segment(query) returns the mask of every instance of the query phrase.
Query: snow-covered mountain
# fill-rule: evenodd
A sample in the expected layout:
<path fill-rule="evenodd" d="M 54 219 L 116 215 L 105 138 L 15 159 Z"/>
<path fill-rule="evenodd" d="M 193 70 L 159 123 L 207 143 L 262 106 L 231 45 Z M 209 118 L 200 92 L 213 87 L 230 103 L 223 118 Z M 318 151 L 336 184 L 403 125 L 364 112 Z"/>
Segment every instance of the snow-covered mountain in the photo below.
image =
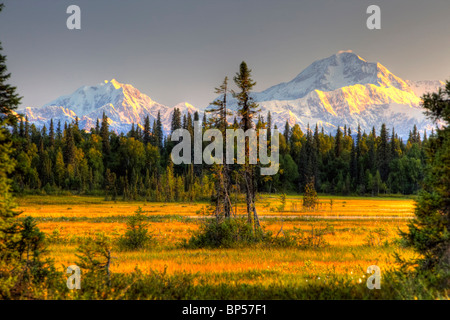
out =
<path fill-rule="evenodd" d="M 420 98 L 425 92 L 433 92 L 445 84 L 441 81 L 408 81 L 396 76 L 380 63 L 367 61 L 350 51 L 341 51 L 336 54 L 313 63 L 290 81 L 278 84 L 263 91 L 253 93 L 253 98 L 259 105 L 264 117 L 270 110 L 274 124 L 282 130 L 287 119 L 291 125 L 298 123 L 304 131 L 309 123 L 312 128 L 316 123 L 324 127 L 325 131 L 334 133 L 337 127 L 346 125 L 355 131 L 359 124 L 367 133 L 373 126 L 378 130 L 383 122 L 390 128 L 395 127 L 396 132 L 405 138 L 415 123 L 420 130 L 431 130 L 435 125 L 424 116 Z M 83 86 L 70 95 L 63 96 L 39 108 L 26 108 L 18 111 L 27 115 L 30 122 L 40 126 L 49 124 L 50 120 L 73 121 L 78 115 L 81 128 L 88 130 L 95 125 L 97 118 L 101 119 L 103 112 L 108 116 L 112 130 L 119 132 L 127 132 L 133 123 L 142 125 L 147 114 L 152 124 L 160 111 L 164 130 L 168 133 L 174 107 L 169 107 L 154 101 L 131 85 L 120 83 L 114 79 L 94 86 Z M 184 114 L 188 112 L 202 111 L 185 102 L 175 105 Z M 228 97 L 230 110 L 236 110 L 237 106 L 235 99 Z"/>
<path fill-rule="evenodd" d="M 52 101 L 41 107 L 31 108 L 29 107 L 18 111 L 27 115 L 30 122 L 40 126 L 46 124 L 48 128 L 51 117 L 54 122 L 60 120 L 62 124 L 66 121 L 70 122 L 78 116 L 80 127 L 87 130 L 95 126 L 97 119 L 102 119 L 103 112 L 108 117 L 111 129 L 119 133 L 129 131 L 133 123 L 143 125 L 146 117 L 148 114 L 151 125 L 157 117 L 158 111 L 161 113 L 163 128 L 166 132 L 169 130 L 171 118 L 175 107 L 179 108 L 182 114 L 189 112 L 192 114 L 199 110 L 186 102 L 181 103 L 173 107 L 169 107 L 154 101 L 148 96 L 144 94 L 129 84 L 123 84 L 114 79 L 94 86 L 83 86 L 70 95 L 62 96 Z"/>
<path fill-rule="evenodd" d="M 264 116 L 270 111 L 274 122 L 282 131 L 286 120 L 292 125 L 298 123 L 304 131 L 309 123 L 312 128 L 317 124 L 324 127 L 325 131 L 334 133 L 337 127 L 346 125 L 354 130 L 359 126 L 368 133 L 374 125 L 377 131 L 383 122 L 390 128 L 395 127 L 396 132 L 401 136 L 407 136 L 415 123 L 420 130 L 429 130 L 436 126 L 423 115 L 423 109 L 420 105 L 422 95 L 427 92 L 433 92 L 445 84 L 441 81 L 408 81 L 396 76 L 380 63 L 367 61 L 350 51 L 341 51 L 329 57 L 315 62 L 290 81 L 278 84 L 260 92 L 253 93 L 254 100 L 258 103 Z M 229 99 L 229 108 L 236 110 L 236 103 L 235 99 Z"/>
<path fill-rule="evenodd" d="M 428 80 L 422 81 L 410 81 L 408 80 L 406 81 L 415 94 L 420 97 L 424 94 L 431 92 L 436 92 L 440 87 L 444 87 L 445 83 L 442 81 L 437 80 L 433 81 Z"/>

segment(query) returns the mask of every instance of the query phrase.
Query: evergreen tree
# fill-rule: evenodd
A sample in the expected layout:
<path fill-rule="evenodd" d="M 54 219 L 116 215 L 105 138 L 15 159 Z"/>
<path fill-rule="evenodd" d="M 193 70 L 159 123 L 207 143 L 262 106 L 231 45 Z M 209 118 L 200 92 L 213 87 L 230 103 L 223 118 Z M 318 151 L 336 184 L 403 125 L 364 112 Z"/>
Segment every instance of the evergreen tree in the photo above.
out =
<path fill-rule="evenodd" d="M 419 269 L 432 271 L 437 275 L 443 274 L 446 279 L 439 283 L 448 289 L 450 285 L 450 126 L 450 81 L 446 81 L 445 89 L 439 89 L 437 93 L 425 94 L 422 98 L 423 106 L 426 110 L 426 115 L 434 121 L 440 121 L 444 123 L 442 129 L 437 129 L 435 137 L 429 138 L 428 157 L 429 166 L 424 183 L 424 189 L 417 203 L 414 220 L 409 225 L 409 232 L 402 233 L 403 237 L 423 256 L 418 260 Z M 414 132 L 411 138 L 415 139 Z"/>
<path fill-rule="evenodd" d="M 20 117 L 19 133 L 20 137 L 23 138 L 25 137 L 24 130 L 24 122 L 23 117 Z"/>
<path fill-rule="evenodd" d="M 213 174 L 215 178 L 216 192 L 216 200 L 215 207 L 216 217 L 222 214 L 227 218 L 231 217 L 231 213 L 232 207 L 230 195 L 231 189 L 231 178 L 228 164 L 224 163 L 225 164 L 214 164 L 212 168 Z M 231 114 L 227 109 L 228 81 L 228 77 L 225 77 L 223 82 L 220 87 L 215 88 L 215 94 L 219 94 L 221 98 L 214 100 L 211 104 L 213 107 L 205 111 L 212 114 L 209 125 L 216 128 L 221 131 L 224 141 L 226 141 L 226 130 L 228 125 L 227 118 Z M 225 155 L 225 143 L 223 152 Z"/>
<path fill-rule="evenodd" d="M 341 126 L 338 126 L 337 131 L 335 138 L 335 143 L 334 154 L 336 158 L 339 158 L 341 155 L 343 149 L 342 142 L 343 136 L 342 138 L 342 133 L 340 127 Z"/>
<path fill-rule="evenodd" d="M 156 144 L 155 145 L 160 149 L 161 153 L 163 149 L 163 138 L 164 138 L 163 134 L 162 123 L 161 118 L 160 111 L 158 111 L 156 123 L 154 126 L 153 135 L 154 135 Z"/>
<path fill-rule="evenodd" d="M 148 114 L 145 118 L 144 127 L 143 140 L 145 144 L 148 144 L 150 141 L 151 132 L 150 131 L 150 120 Z"/>
<path fill-rule="evenodd" d="M 388 134 L 385 123 L 383 123 L 381 127 L 378 146 L 377 149 L 377 167 L 379 171 L 382 181 L 387 181 L 389 173 L 389 165 L 391 158 L 391 151 L 389 147 Z"/>
<path fill-rule="evenodd" d="M 74 141 L 73 136 L 72 127 L 69 125 L 67 129 L 64 133 L 65 144 L 64 155 L 65 159 L 64 159 L 66 164 L 74 164 L 75 160 L 76 147 Z"/>
<path fill-rule="evenodd" d="M 350 174 L 352 181 L 357 182 L 358 174 L 358 168 L 357 161 L 358 163 L 357 154 L 355 143 L 352 143 L 351 153 L 350 164 Z"/>
<path fill-rule="evenodd" d="M 14 111 L 18 106 L 20 104 L 21 98 L 17 92 L 15 87 L 7 83 L 11 76 L 11 74 L 7 72 L 6 60 L 6 56 L 1 54 L 3 48 L 0 41 L 0 123 L 4 125 L 11 125 L 17 123 L 17 118 L 14 113 Z M 0 4 L 0 13 L 3 7 L 3 4 Z"/>
<path fill-rule="evenodd" d="M 53 119 L 51 119 L 49 133 L 49 142 L 50 146 L 54 146 L 55 140 L 54 128 Z"/>
<path fill-rule="evenodd" d="M 288 145 L 290 144 L 290 126 L 288 121 L 286 121 L 284 131 L 284 136 L 285 140 Z"/>
<path fill-rule="evenodd" d="M 15 206 L 11 192 L 11 181 L 9 175 L 13 173 L 16 163 L 12 156 L 14 149 L 8 129 L 10 125 L 14 124 L 17 120 L 13 112 L 18 106 L 21 99 L 16 91 L 16 88 L 8 84 L 7 81 L 10 77 L 5 63 L 7 58 L 1 54 L 2 47 L 0 42 L 0 298 L 9 298 L 11 293 L 10 291 L 14 285 L 17 278 L 17 272 L 18 260 L 16 247 L 21 239 L 21 235 L 17 223 L 16 218 L 20 213 L 14 210 Z M 3 4 L 0 4 L 0 13 L 3 8 Z"/>
<path fill-rule="evenodd" d="M 215 88 L 215 94 L 220 95 L 220 98 L 215 100 L 211 103 L 212 107 L 205 112 L 212 114 L 209 125 L 218 129 L 225 135 L 228 124 L 227 120 L 227 116 L 232 115 L 227 109 L 227 98 L 229 90 L 228 89 L 228 77 L 225 77 L 223 83 L 219 87 Z M 225 142 L 226 140 L 224 135 Z"/>
<path fill-rule="evenodd" d="M 182 128 L 181 116 L 181 112 L 178 108 L 174 108 L 173 115 L 172 113 L 171 128 L 171 134 L 172 134 L 174 130 Z"/>
<path fill-rule="evenodd" d="M 30 130 L 30 126 L 28 121 L 28 117 L 26 114 L 25 119 L 25 131 L 24 133 L 27 144 L 29 144 L 31 141 Z"/>
<path fill-rule="evenodd" d="M 270 141 L 271 141 L 272 131 L 272 119 L 270 111 L 268 111 L 267 118 L 267 140 Z"/>
<path fill-rule="evenodd" d="M 240 65 L 239 71 L 234 78 L 234 81 L 240 92 L 233 92 L 233 96 L 237 99 L 238 107 L 238 112 L 241 118 L 242 128 L 245 131 L 253 127 L 253 119 L 258 110 L 258 105 L 253 100 L 251 96 L 251 90 L 256 84 L 251 77 L 251 69 L 248 68 L 247 64 L 243 61 Z M 253 165 L 248 164 L 249 154 L 249 148 L 248 141 L 246 141 L 245 149 L 246 157 L 246 162 L 244 170 L 244 176 L 246 188 L 247 214 L 249 223 L 253 225 L 255 229 L 259 227 L 259 221 L 255 206 L 256 188 L 254 181 Z"/>
<path fill-rule="evenodd" d="M 59 142 L 62 138 L 61 123 L 59 119 L 58 122 L 56 133 L 56 136 Z"/>
<path fill-rule="evenodd" d="M 99 135 L 100 133 L 100 127 L 99 120 L 97 117 L 95 129 L 95 134 Z"/>
<path fill-rule="evenodd" d="M 105 157 L 105 160 L 109 155 L 111 150 L 110 146 L 110 142 L 109 135 L 110 137 L 109 131 L 109 127 L 108 118 L 105 113 L 104 111 L 103 113 L 101 127 L 100 131 L 100 135 L 102 139 L 102 143 L 103 153 Z"/>

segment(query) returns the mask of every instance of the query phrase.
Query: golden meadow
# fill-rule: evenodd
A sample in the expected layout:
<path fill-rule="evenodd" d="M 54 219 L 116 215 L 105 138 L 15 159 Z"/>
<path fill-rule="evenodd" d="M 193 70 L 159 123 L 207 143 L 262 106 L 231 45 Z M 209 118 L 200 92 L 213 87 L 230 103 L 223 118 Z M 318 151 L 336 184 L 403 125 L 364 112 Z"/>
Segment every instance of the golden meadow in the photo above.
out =
<path fill-rule="evenodd" d="M 208 203 L 175 203 L 107 201 L 100 197 L 74 196 L 28 196 L 17 199 L 22 217 L 31 216 L 37 220 L 39 228 L 46 233 L 48 244 L 47 256 L 54 260 L 56 267 L 63 271 L 65 267 L 76 263 L 77 248 L 83 239 L 103 233 L 114 239 L 125 233 L 126 219 L 141 207 L 149 222 L 149 229 L 155 240 L 151 247 L 134 251 L 122 251 L 114 247 L 112 251 L 113 261 L 111 272 L 129 274 L 138 271 L 144 274 L 163 272 L 168 275 L 179 274 L 190 275 L 196 285 L 217 287 L 221 285 L 260 288 L 271 288 L 301 287 L 313 284 L 326 286 L 327 281 L 338 276 L 346 279 L 347 283 L 358 286 L 359 290 L 366 290 L 367 266 L 378 265 L 383 272 L 395 266 L 394 252 L 400 253 L 405 259 L 415 256 L 412 250 L 401 245 L 399 230 L 406 230 L 408 219 L 413 217 L 415 201 L 407 198 L 320 197 L 317 209 L 313 211 L 303 210 L 301 196 L 287 196 L 284 209 L 280 211 L 280 197 L 275 195 L 263 195 L 258 199 L 257 208 L 263 228 L 276 234 L 281 231 L 301 230 L 307 233 L 319 229 L 328 230 L 323 236 L 325 245 L 315 248 L 275 248 L 262 246 L 227 249 L 188 249 L 180 245 L 183 239 L 189 239 L 206 217 Z M 237 207 L 243 215 L 245 210 L 243 204 Z M 244 294 L 243 298 L 253 298 Z M 272 294 L 269 298 L 278 298 Z"/>

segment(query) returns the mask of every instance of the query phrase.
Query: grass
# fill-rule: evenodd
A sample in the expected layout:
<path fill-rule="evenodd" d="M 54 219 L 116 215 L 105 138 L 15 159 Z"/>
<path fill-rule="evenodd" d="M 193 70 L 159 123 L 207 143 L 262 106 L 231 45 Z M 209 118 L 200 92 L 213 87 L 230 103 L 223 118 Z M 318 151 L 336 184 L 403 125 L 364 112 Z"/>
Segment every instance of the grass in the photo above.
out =
<path fill-rule="evenodd" d="M 63 196 L 27 196 L 16 199 L 23 214 L 38 218 L 56 218 L 60 217 L 69 218 L 96 218 L 116 216 L 130 216 L 141 206 L 149 216 L 164 216 L 168 215 L 198 217 L 197 212 L 203 212 L 208 204 L 203 202 L 197 203 L 177 203 L 143 202 L 106 201 L 101 197 Z M 276 209 L 280 206 L 279 196 L 271 195 L 262 195 L 257 203 L 258 214 L 262 217 L 267 216 L 315 216 L 331 217 L 336 216 L 361 216 L 412 217 L 415 204 L 413 199 L 385 198 L 368 197 L 370 198 L 325 196 L 320 198 L 318 207 L 315 211 L 302 210 L 302 196 L 287 196 L 285 211 L 280 212 Z M 244 203 L 238 205 L 238 213 L 243 214 L 245 210 Z"/>
<path fill-rule="evenodd" d="M 304 292 L 296 292 L 314 284 L 315 288 L 330 287 L 329 280 L 338 277 L 350 285 L 358 286 L 359 290 L 364 290 L 368 265 L 378 265 L 383 272 L 395 265 L 394 252 L 401 252 L 402 256 L 410 258 L 414 255 L 411 249 L 401 247 L 398 234 L 399 229 L 405 230 L 408 219 L 397 219 L 397 217 L 411 218 L 415 206 L 412 199 L 356 198 L 333 197 L 333 207 L 330 208 L 330 197 L 320 197 L 321 204 L 316 211 L 302 211 L 300 203 L 295 210 L 280 212 L 273 209 L 279 206 L 279 196 L 263 195 L 257 207 L 264 229 L 276 234 L 281 230 L 288 232 L 295 229 L 310 233 L 313 228 L 327 227 L 328 232 L 323 236 L 327 244 L 324 248 L 271 248 L 257 245 L 250 248 L 228 249 L 188 249 L 181 246 L 182 239 L 187 239 L 198 229 L 204 216 L 195 213 L 205 207 L 206 203 L 173 203 L 107 202 L 98 197 L 62 196 L 29 196 L 17 199 L 24 217 L 29 215 L 36 218 L 40 229 L 47 234 L 49 242 L 49 255 L 60 270 L 76 262 L 76 250 L 82 239 L 102 232 L 116 239 L 125 233 L 126 218 L 135 212 L 139 205 L 145 211 L 151 232 L 157 244 L 150 248 L 132 251 L 122 251 L 116 246 L 112 249 L 113 261 L 111 272 L 118 274 L 133 274 L 137 267 L 145 276 L 161 271 L 170 276 L 175 276 L 181 273 L 192 277 L 192 284 L 198 287 L 204 298 L 219 298 L 219 294 L 214 293 L 214 288 L 225 288 L 232 299 L 232 293 L 243 298 L 260 297 L 266 299 L 281 297 L 287 298 L 306 297 Z M 287 196 L 287 211 L 292 203 L 301 202 L 301 196 Z M 236 294 L 240 289 L 247 293 Z M 310 297 L 320 297 L 317 292 Z M 193 293 L 191 298 L 195 298 L 197 293 Z M 319 218 L 306 218 L 312 215 Z"/>

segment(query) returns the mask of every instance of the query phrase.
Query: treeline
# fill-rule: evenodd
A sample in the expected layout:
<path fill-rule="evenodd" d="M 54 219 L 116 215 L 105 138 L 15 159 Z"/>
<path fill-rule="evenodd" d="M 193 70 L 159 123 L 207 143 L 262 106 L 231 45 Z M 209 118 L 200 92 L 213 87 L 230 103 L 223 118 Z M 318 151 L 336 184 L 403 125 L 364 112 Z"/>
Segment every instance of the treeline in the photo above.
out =
<path fill-rule="evenodd" d="M 50 123 L 49 129 L 45 126 L 40 129 L 29 123 L 26 117 L 13 126 L 12 136 L 17 164 L 13 179 L 13 190 L 19 193 L 36 192 L 49 194 L 67 191 L 83 194 L 105 194 L 106 198 L 130 200 L 145 199 L 149 201 L 190 201 L 211 198 L 214 194 L 214 173 L 209 165 L 173 165 L 170 153 L 176 142 L 170 142 L 170 136 L 164 136 L 160 116 L 151 126 L 148 116 L 142 125 L 133 125 L 128 133 L 119 135 L 109 129 L 108 120 L 105 115 L 89 133 L 79 128 L 77 119 L 71 123 Z M 408 139 L 404 141 L 395 134 L 394 127 L 390 133 L 383 123 L 377 136 L 375 128 L 369 133 L 364 132 L 358 127 L 354 133 L 350 127 L 338 128 L 335 134 L 325 134 L 323 128 L 316 127 L 303 132 L 297 123 L 292 129 L 287 122 L 280 136 L 280 170 L 275 176 L 262 176 L 255 172 L 255 183 L 259 192 L 303 192 L 308 180 L 313 179 L 317 191 L 325 193 L 371 195 L 386 193 L 414 194 L 420 189 L 426 160 L 425 150 L 428 140 L 426 133 L 422 139 L 415 125 Z M 193 135 L 193 122 L 199 120 L 199 113 L 183 115 L 175 108 L 171 124 L 171 131 L 183 127 Z M 259 115 L 256 127 L 273 129 L 270 111 L 266 118 Z M 201 122 L 204 130 L 213 125 L 205 113 Z M 243 190 L 242 181 L 236 178 L 233 185 L 234 191 Z M 230 178 L 239 173 L 230 166 Z M 238 128 L 237 119 L 227 128 Z"/>
<path fill-rule="evenodd" d="M 370 195 L 377 195 L 381 193 L 389 193 L 414 194 L 420 189 L 426 163 L 426 148 L 429 140 L 425 131 L 422 139 L 415 125 L 410 132 L 408 140 L 404 141 L 395 132 L 394 127 L 390 133 L 385 124 L 382 124 L 378 136 L 374 127 L 368 134 L 358 127 L 355 132 L 345 126 L 343 130 L 338 127 L 334 136 L 330 134 L 325 134 L 322 127 L 320 133 L 317 124 L 314 130 L 307 129 L 305 134 L 297 124 L 290 128 L 286 122 L 284 133 L 280 140 L 280 161 L 281 171 L 279 175 L 274 177 L 274 187 L 285 186 L 301 192 L 309 179 L 314 178 L 316 190 L 326 193 Z"/>

